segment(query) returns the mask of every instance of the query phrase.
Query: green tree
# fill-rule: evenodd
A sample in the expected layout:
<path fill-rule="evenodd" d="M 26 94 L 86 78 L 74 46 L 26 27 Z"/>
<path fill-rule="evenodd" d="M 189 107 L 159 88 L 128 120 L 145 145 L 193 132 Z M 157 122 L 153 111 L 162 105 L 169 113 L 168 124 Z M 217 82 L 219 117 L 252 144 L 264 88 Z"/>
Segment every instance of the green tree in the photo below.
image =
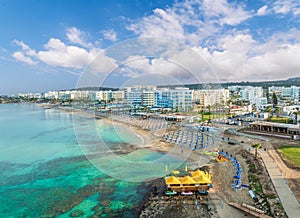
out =
<path fill-rule="evenodd" d="M 267 102 L 270 103 L 270 96 L 268 95 L 270 95 L 268 87 L 266 90 L 266 94 Z"/>
<path fill-rule="evenodd" d="M 278 98 L 275 92 L 273 92 L 272 99 L 273 106 L 276 107 L 278 103 Z"/>
<path fill-rule="evenodd" d="M 257 159 L 257 151 L 260 147 L 261 149 L 261 144 L 257 143 L 253 144 L 250 146 L 253 148 L 255 148 L 255 159 Z"/>
<path fill-rule="evenodd" d="M 293 114 L 295 115 L 294 124 L 297 124 L 298 120 L 299 109 L 297 108 L 296 110 L 298 111 L 294 111 Z"/>
<path fill-rule="evenodd" d="M 211 117 L 211 107 L 212 109 L 211 105 L 208 105 L 207 108 L 208 109 L 209 121 L 210 123 Z"/>
<path fill-rule="evenodd" d="M 272 106 L 267 106 L 265 110 L 265 112 L 269 113 L 270 115 L 272 112 Z"/>
<path fill-rule="evenodd" d="M 280 107 L 276 107 L 274 111 L 276 113 L 276 117 L 279 117 L 279 115 L 281 112 L 281 108 Z"/>
<path fill-rule="evenodd" d="M 203 108 L 202 108 L 199 113 L 201 114 L 201 120 L 203 123 L 204 117 L 204 112 Z"/>

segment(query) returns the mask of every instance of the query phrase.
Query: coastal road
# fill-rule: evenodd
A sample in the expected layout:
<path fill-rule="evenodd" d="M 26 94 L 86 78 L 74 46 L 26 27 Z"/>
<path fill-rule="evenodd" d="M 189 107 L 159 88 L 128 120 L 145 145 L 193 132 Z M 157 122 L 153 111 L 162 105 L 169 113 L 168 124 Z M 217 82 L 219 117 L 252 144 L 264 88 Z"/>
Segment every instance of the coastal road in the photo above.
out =
<path fill-rule="evenodd" d="M 283 207 L 285 211 L 289 218 L 296 218 L 300 216 L 300 206 L 293 193 L 291 189 L 290 189 L 279 168 L 275 161 L 271 158 L 267 152 L 265 151 L 258 150 L 258 153 L 261 157 L 269 174 L 273 184 L 279 197 Z"/>

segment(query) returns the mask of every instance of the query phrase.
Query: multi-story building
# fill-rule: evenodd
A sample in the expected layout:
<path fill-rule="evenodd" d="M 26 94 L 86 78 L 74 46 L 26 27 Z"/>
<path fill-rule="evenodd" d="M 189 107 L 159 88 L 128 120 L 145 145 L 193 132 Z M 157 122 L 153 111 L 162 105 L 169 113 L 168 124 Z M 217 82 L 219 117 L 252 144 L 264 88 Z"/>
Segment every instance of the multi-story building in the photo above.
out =
<path fill-rule="evenodd" d="M 27 98 L 36 99 L 40 99 L 44 96 L 40 93 L 19 93 L 18 96 L 19 97 Z"/>
<path fill-rule="evenodd" d="M 123 101 L 125 96 L 125 91 L 123 90 L 119 90 L 115 91 L 112 91 L 112 99 L 115 101 Z"/>
<path fill-rule="evenodd" d="M 192 102 L 193 90 L 189 90 L 188 88 L 184 88 L 178 87 L 179 88 L 171 89 L 164 89 L 156 90 L 155 93 L 155 102 L 154 106 L 158 107 L 171 108 L 175 108 L 179 110 L 177 111 L 187 111 L 191 109 L 192 109 Z"/>
<path fill-rule="evenodd" d="M 50 91 L 46 93 L 45 92 L 44 97 L 47 99 L 58 99 L 59 95 L 59 92 L 57 91 Z"/>
<path fill-rule="evenodd" d="M 239 86 L 237 85 L 235 86 L 228 86 L 229 93 L 230 97 L 235 96 L 240 94 L 240 90 L 244 89 L 243 88 L 243 86 Z"/>
<path fill-rule="evenodd" d="M 240 89 L 240 96 L 241 100 L 245 100 L 250 102 L 250 104 L 254 104 L 254 102 L 255 102 L 257 98 L 262 98 L 263 96 L 263 91 L 262 87 L 257 87 L 248 86 L 244 87 L 241 91 Z"/>
<path fill-rule="evenodd" d="M 282 100 L 294 101 L 295 103 L 299 103 L 300 101 L 300 87 L 293 86 L 289 87 L 275 87 L 273 86 L 268 88 L 270 96 L 275 92 L 279 99 L 280 98 Z"/>
<path fill-rule="evenodd" d="M 142 105 L 145 106 L 154 106 L 154 91 L 144 91 L 146 90 L 142 91 Z"/>
<path fill-rule="evenodd" d="M 163 89 L 156 90 L 154 94 L 155 94 L 155 100 L 154 104 L 156 107 L 163 108 L 173 108 L 173 105 L 172 94 L 168 88 L 161 88 Z"/>
<path fill-rule="evenodd" d="M 192 96 L 193 90 L 189 90 L 188 88 L 179 88 L 171 89 L 165 88 L 161 89 L 157 89 L 153 86 L 135 86 L 133 87 L 127 87 L 125 90 L 125 94 L 127 102 L 131 104 L 145 106 L 151 106 L 165 108 L 175 108 L 179 111 L 189 111 L 192 107 Z"/>
<path fill-rule="evenodd" d="M 281 99 L 288 100 L 292 101 L 299 102 L 299 95 L 300 87 L 292 86 L 290 87 L 283 87 L 282 90 L 280 97 Z"/>
<path fill-rule="evenodd" d="M 124 91 L 124 96 L 128 103 L 137 105 L 146 106 L 153 106 L 154 104 L 154 90 L 156 90 L 156 86 L 134 86 L 130 87 L 126 87 Z"/>
<path fill-rule="evenodd" d="M 171 92 L 171 98 L 173 101 L 173 108 L 176 108 L 180 111 L 187 111 L 192 109 L 192 102 L 193 90 L 189 90 L 188 88 L 175 88 L 175 90 L 170 90 Z"/>
<path fill-rule="evenodd" d="M 67 100 L 71 99 L 72 95 L 72 92 L 74 91 L 66 90 L 64 91 L 59 91 L 58 94 L 58 99 Z"/>
<path fill-rule="evenodd" d="M 71 99 L 77 100 L 88 99 L 89 99 L 89 91 L 85 90 L 73 90 L 71 93 Z"/>
<path fill-rule="evenodd" d="M 194 90 L 193 95 L 193 102 L 201 105 L 205 107 L 207 107 L 209 104 L 210 106 L 217 105 L 225 105 L 229 98 L 229 90 L 225 89 L 208 89 L 204 90 Z"/>

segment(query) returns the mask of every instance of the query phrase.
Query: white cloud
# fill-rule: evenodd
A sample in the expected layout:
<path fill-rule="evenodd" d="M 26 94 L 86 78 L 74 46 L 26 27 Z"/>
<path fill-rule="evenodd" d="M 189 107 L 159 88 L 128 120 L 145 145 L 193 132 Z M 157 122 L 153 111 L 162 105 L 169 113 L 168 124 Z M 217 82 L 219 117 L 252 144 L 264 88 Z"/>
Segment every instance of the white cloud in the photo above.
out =
<path fill-rule="evenodd" d="M 253 16 L 249 11 L 244 10 L 244 8 L 240 5 L 232 3 L 230 3 L 226 0 L 217 0 L 213 1 L 209 0 L 204 0 L 203 3 L 203 10 L 205 14 L 208 18 L 215 18 L 219 19 L 219 24 L 223 25 L 225 24 L 234 26 L 248 19 Z"/>
<path fill-rule="evenodd" d="M 29 57 L 24 55 L 22 52 L 18 51 L 19 52 L 14 52 L 12 55 L 16 60 L 26 63 L 30 65 L 34 65 L 37 63 L 35 62 Z"/>
<path fill-rule="evenodd" d="M 13 44 L 20 46 L 22 50 L 22 53 L 32 57 L 36 56 L 36 52 L 32 49 L 26 44 L 22 41 L 17 40 L 13 40 Z"/>
<path fill-rule="evenodd" d="M 263 75 L 270 78 L 277 79 L 283 78 L 285 76 L 295 76 L 299 75 L 300 67 L 300 63 L 298 58 L 300 55 L 300 44 L 290 45 L 286 45 L 278 48 L 271 52 L 268 52 L 262 55 L 251 58 L 248 62 L 244 67 L 243 72 L 252 72 L 260 78 Z"/>
<path fill-rule="evenodd" d="M 103 37 L 103 38 L 111 41 L 114 42 L 117 40 L 117 33 L 112 29 L 110 30 L 106 30 L 102 31 Z"/>
<path fill-rule="evenodd" d="M 255 40 L 252 37 L 249 33 L 242 33 L 238 32 L 223 37 L 218 40 L 218 50 L 208 52 L 207 49 L 196 47 L 194 49 L 205 57 L 212 66 L 220 80 L 225 81 L 256 81 L 281 79 L 299 75 L 300 63 L 298 60 L 300 53 L 300 44 L 292 44 L 289 42 L 291 35 L 296 32 L 294 30 L 286 34 L 282 33 L 278 33 L 273 35 L 268 42 L 260 44 Z"/>
<path fill-rule="evenodd" d="M 92 44 L 87 42 L 86 43 L 87 34 L 84 32 L 80 30 L 75 27 L 69 27 L 71 28 L 67 28 L 67 37 L 71 43 L 77 44 L 88 48 L 92 46 Z"/>
<path fill-rule="evenodd" d="M 34 65 L 38 63 L 37 62 L 33 60 L 36 56 L 36 52 L 32 49 L 26 44 L 22 41 L 17 40 L 13 40 L 13 42 L 12 43 L 16 45 L 21 47 L 21 51 L 14 52 L 12 55 L 16 60 L 30 65 Z"/>
<path fill-rule="evenodd" d="M 59 39 L 51 38 L 48 42 L 44 47 L 46 48 L 46 51 L 39 51 L 37 54 L 38 58 L 45 63 L 52 66 L 68 67 L 77 68 L 81 68 L 87 64 L 88 64 L 90 60 L 89 58 L 89 54 L 85 49 L 74 46 L 68 46 L 66 45 L 61 41 Z"/>
<path fill-rule="evenodd" d="M 164 9 L 158 9 L 153 10 L 153 14 L 142 18 L 141 20 L 134 22 L 127 26 L 127 29 L 132 31 L 142 37 L 149 36 L 153 36 L 164 37 L 194 45 L 199 44 L 204 39 L 211 36 L 214 36 L 220 32 L 227 25 L 233 26 L 237 25 L 253 16 L 252 12 L 245 10 L 241 5 L 234 3 L 230 3 L 225 0 L 217 0 L 213 1 L 207 0 L 202 1 L 180 1 L 176 3 L 171 7 Z"/>
<path fill-rule="evenodd" d="M 98 51 L 93 54 L 92 52 L 90 58 L 91 62 L 89 64 L 88 69 L 92 74 L 105 75 L 109 74 L 111 71 L 118 67 L 117 61 L 114 59 L 107 56 L 104 50 L 96 50 Z M 97 54 L 97 56 L 94 55 Z"/>
<path fill-rule="evenodd" d="M 137 34 L 138 34 L 142 37 L 147 36 L 164 37 L 174 39 L 181 41 L 185 40 L 184 31 L 184 30 L 178 19 L 177 20 L 175 14 L 171 12 L 173 11 L 167 10 L 167 11 L 160 9 L 156 9 L 152 12 L 154 13 L 148 17 L 144 17 L 140 22 L 132 24 L 128 26 L 127 25 L 127 29 L 132 31 Z"/>
<path fill-rule="evenodd" d="M 260 16 L 266 15 L 267 13 L 268 6 L 266 5 L 265 5 L 261 7 L 257 10 L 257 15 Z"/>
<path fill-rule="evenodd" d="M 294 15 L 298 15 L 300 12 L 300 4 L 299 0 L 276 0 L 273 5 L 272 7 L 275 13 L 281 14 L 285 14 L 283 15 L 290 13 L 290 12 L 294 14 Z"/>
<path fill-rule="evenodd" d="M 208 68 L 210 63 L 221 80 L 247 80 L 274 79 L 284 75 L 296 75 L 300 67 L 295 57 L 299 57 L 300 32 L 296 27 L 287 31 L 272 33 L 273 29 L 267 30 L 270 34 L 264 39 L 256 37 L 266 29 L 252 29 L 251 22 L 239 25 L 251 18 L 278 13 L 283 19 L 285 14 L 300 15 L 300 2 L 296 0 L 276 0 L 272 3 L 267 3 L 256 10 L 246 10 L 245 3 L 239 1 L 219 0 L 186 0 L 184 1 L 177 1 L 171 7 L 154 9 L 151 14 L 129 23 L 126 28 L 141 37 L 155 36 L 172 39 L 166 41 L 156 42 L 144 40 L 143 46 L 126 44 L 129 48 L 122 47 L 122 43 L 109 55 L 116 55 L 111 57 L 103 50 L 95 47 L 95 43 L 88 43 L 88 34 L 74 27 L 68 28 L 67 32 L 68 44 L 59 39 L 51 38 L 42 51 L 36 51 L 32 49 L 22 41 L 15 40 L 14 44 L 20 46 L 21 50 L 13 54 L 14 58 L 29 64 L 34 64 L 40 61 L 52 66 L 81 69 L 90 63 L 89 68 L 94 73 L 101 75 L 117 68 L 119 63 L 126 61 L 125 65 L 118 70 L 125 77 L 136 77 L 143 73 L 160 73 L 173 77 L 182 78 L 187 77 L 187 71 L 199 74 L 201 79 L 208 80 L 211 76 L 212 70 Z M 117 38 L 116 30 L 110 29 L 102 31 L 103 38 L 115 42 Z M 181 50 L 171 45 L 174 40 L 192 46 L 193 50 L 186 49 Z M 131 49 L 127 54 L 118 51 L 122 50 Z M 194 51 L 201 55 L 198 57 L 192 55 Z M 146 56 L 154 54 L 150 61 Z M 161 57 L 154 56 L 164 51 Z M 259 34 L 254 35 L 254 31 Z M 135 48 L 136 52 L 131 51 Z M 128 53 L 132 55 L 127 57 Z M 268 34 L 260 34 L 264 36 Z"/>

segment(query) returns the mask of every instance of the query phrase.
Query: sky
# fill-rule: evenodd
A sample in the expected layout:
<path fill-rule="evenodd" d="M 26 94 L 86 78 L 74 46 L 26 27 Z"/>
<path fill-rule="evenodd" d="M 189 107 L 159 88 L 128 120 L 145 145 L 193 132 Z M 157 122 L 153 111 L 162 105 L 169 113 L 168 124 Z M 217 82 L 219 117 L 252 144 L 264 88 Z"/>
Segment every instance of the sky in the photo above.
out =
<path fill-rule="evenodd" d="M 166 0 L 157 1 L 145 0 L 76 0 L 46 0 L 42 1 L 24 0 L 0 0 L 0 95 L 9 95 L 21 92 L 45 92 L 51 90 L 73 89 L 79 85 L 93 85 L 117 87 L 136 81 L 147 83 L 183 83 L 243 81 L 264 81 L 290 78 L 300 76 L 300 0 L 195 0 L 178 1 Z"/>

